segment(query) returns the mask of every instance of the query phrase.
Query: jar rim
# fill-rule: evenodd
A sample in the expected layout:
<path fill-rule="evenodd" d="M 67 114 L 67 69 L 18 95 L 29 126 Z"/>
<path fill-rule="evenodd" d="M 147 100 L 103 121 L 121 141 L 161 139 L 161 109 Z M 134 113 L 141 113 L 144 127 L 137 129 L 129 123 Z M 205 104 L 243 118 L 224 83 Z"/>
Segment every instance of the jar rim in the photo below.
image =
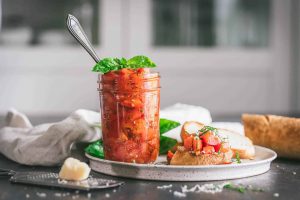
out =
<path fill-rule="evenodd" d="M 157 80 L 160 80 L 160 76 L 156 77 L 142 79 L 138 79 L 144 82 L 149 82 Z M 111 82 L 117 83 L 118 81 L 117 80 L 109 81 L 104 81 L 103 79 L 99 79 L 98 78 L 97 83 L 104 83 L 105 84 Z"/>

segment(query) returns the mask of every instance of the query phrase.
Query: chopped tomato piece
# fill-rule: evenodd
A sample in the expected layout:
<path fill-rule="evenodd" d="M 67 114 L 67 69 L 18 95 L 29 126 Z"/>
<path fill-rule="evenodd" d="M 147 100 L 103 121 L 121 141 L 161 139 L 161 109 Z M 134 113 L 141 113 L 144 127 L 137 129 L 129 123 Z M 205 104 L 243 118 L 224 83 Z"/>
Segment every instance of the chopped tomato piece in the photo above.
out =
<path fill-rule="evenodd" d="M 230 146 L 228 142 L 224 142 L 221 144 L 220 151 L 221 153 L 225 153 L 229 151 L 230 150 Z"/>
<path fill-rule="evenodd" d="M 193 143 L 194 137 L 195 136 L 191 135 L 184 140 L 184 145 L 185 149 L 189 151 L 192 150 L 193 150 Z"/>
<path fill-rule="evenodd" d="M 231 164 L 233 162 L 225 162 L 219 165 L 226 164 Z"/>
<path fill-rule="evenodd" d="M 218 144 L 213 146 L 215 150 L 215 152 L 219 152 L 219 151 L 221 147 L 222 143 L 220 143 Z"/>
<path fill-rule="evenodd" d="M 199 153 L 199 155 L 202 148 L 202 143 L 201 139 L 195 137 L 193 140 L 193 150 L 196 154 Z"/>
<path fill-rule="evenodd" d="M 113 81 L 118 77 L 117 73 L 114 72 L 116 71 L 112 71 L 107 73 L 106 72 L 105 76 L 102 76 L 103 81 L 110 81 L 108 82 Z"/>
<path fill-rule="evenodd" d="M 139 108 L 143 106 L 143 104 L 141 100 L 137 99 L 129 99 L 131 100 L 127 99 L 123 99 L 125 100 L 121 101 L 121 105 L 126 106 L 124 107 L 135 108 Z"/>
<path fill-rule="evenodd" d="M 137 70 L 137 74 L 146 74 L 150 73 L 150 69 L 148 68 L 138 68 Z"/>
<path fill-rule="evenodd" d="M 207 146 L 203 147 L 203 150 L 202 151 L 207 154 L 211 154 L 215 152 L 215 150 L 213 146 Z"/>
<path fill-rule="evenodd" d="M 221 139 L 217 136 L 213 136 L 215 137 L 211 137 L 207 143 L 209 145 L 217 145 L 221 143 Z"/>
<path fill-rule="evenodd" d="M 167 154 L 167 159 L 169 163 L 174 155 L 174 153 L 170 151 L 168 151 Z"/>
<path fill-rule="evenodd" d="M 214 136 L 213 132 L 209 131 L 208 131 L 199 137 L 204 140 L 202 141 L 205 143 L 207 143 L 208 142 L 210 137 Z"/>
<path fill-rule="evenodd" d="M 206 143 L 208 145 L 213 146 L 217 145 L 221 143 L 221 139 L 217 136 L 215 136 L 213 132 L 209 131 L 205 133 L 203 133 L 205 134 L 200 137 L 203 139 L 204 143 Z"/>
<path fill-rule="evenodd" d="M 133 73 L 133 71 L 127 68 L 124 68 L 119 70 L 119 74 L 125 76 L 123 75 L 128 75 Z"/>

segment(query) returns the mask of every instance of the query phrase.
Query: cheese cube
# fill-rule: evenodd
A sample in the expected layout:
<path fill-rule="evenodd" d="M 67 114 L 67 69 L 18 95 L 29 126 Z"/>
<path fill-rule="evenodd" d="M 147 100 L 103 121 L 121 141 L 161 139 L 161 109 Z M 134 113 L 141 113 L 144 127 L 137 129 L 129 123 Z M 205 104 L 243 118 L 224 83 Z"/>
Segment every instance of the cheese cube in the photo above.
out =
<path fill-rule="evenodd" d="M 87 164 L 71 157 L 66 159 L 59 173 L 59 178 L 66 180 L 78 181 L 83 180 L 88 178 L 90 171 L 91 170 Z"/>

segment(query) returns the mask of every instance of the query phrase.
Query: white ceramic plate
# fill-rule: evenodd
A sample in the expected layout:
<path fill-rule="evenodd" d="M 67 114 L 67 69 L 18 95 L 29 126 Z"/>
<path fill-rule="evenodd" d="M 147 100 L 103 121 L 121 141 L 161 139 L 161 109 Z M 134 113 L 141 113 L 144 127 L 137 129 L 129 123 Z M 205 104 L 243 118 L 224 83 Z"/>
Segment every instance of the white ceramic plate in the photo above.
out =
<path fill-rule="evenodd" d="M 172 181 L 203 181 L 222 180 L 240 178 L 258 175 L 267 172 L 270 168 L 271 161 L 273 161 L 277 156 L 275 152 L 269 149 L 255 145 L 256 155 L 254 160 L 240 160 L 243 162 L 239 164 L 238 163 L 219 165 L 197 166 L 182 166 L 166 165 L 166 157 L 159 156 L 156 164 L 139 164 L 119 162 L 96 158 L 87 154 L 86 155 L 90 160 L 90 166 L 93 170 L 104 174 L 121 177 L 126 177 L 130 178 L 151 180 Z"/>

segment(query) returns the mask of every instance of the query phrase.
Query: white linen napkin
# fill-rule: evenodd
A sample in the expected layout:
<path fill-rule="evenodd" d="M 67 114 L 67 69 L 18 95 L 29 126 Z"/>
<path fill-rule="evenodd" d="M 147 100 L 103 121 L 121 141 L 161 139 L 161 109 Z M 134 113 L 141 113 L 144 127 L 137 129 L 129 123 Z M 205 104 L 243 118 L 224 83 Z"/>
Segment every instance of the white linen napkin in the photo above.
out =
<path fill-rule="evenodd" d="M 100 114 L 95 112 L 86 110 L 78 110 L 74 112 L 68 117 L 60 122 L 54 123 L 43 124 L 33 127 L 32 126 L 28 118 L 23 114 L 13 109 L 8 112 L 6 120 L 6 126 L 0 129 L 0 152 L 10 159 L 22 164 L 31 165 L 51 166 L 61 164 L 71 153 L 71 147 L 76 142 L 90 142 L 100 138 L 101 134 L 99 127 Z"/>

